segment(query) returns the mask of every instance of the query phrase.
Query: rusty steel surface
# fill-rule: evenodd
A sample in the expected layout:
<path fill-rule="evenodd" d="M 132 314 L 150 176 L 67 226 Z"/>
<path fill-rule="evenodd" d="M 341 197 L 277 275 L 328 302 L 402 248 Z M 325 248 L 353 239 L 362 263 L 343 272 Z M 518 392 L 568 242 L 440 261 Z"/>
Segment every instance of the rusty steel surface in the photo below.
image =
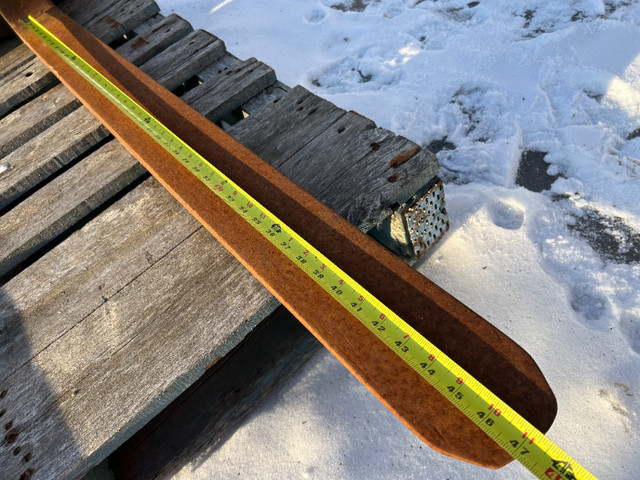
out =
<path fill-rule="evenodd" d="M 547 431 L 555 417 L 557 408 L 554 395 L 534 360 L 517 344 L 463 304 L 421 275 L 293 183 L 160 85 L 126 61 L 48 2 L 43 0 L 0 0 L 2 15 L 21 38 L 159 181 L 365 385 L 424 442 L 442 453 L 486 467 L 497 468 L 509 462 L 512 458 L 380 341 L 372 333 L 197 179 L 21 24 L 19 20 L 30 14 L 77 53 L 271 211 L 486 386 L 542 431 Z"/>

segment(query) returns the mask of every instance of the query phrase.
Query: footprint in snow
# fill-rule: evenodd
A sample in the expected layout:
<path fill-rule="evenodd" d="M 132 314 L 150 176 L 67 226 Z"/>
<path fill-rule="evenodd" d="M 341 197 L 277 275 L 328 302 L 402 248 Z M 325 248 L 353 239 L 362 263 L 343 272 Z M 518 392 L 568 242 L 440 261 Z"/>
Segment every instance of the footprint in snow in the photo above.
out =
<path fill-rule="evenodd" d="M 525 216 L 525 211 L 520 205 L 513 201 L 509 201 L 501 199 L 495 199 L 488 205 L 488 212 L 493 223 L 499 227 L 510 230 L 517 230 L 523 225 Z"/>
<path fill-rule="evenodd" d="M 598 394 L 601 399 L 608 404 L 612 411 L 620 416 L 624 426 L 626 433 L 632 435 L 632 425 L 630 419 L 630 410 L 633 411 L 632 393 L 628 386 L 620 383 L 615 383 L 613 389 L 607 388 L 600 388 Z"/>
<path fill-rule="evenodd" d="M 626 314 L 621 317 L 619 324 L 621 332 L 630 347 L 635 353 L 640 354 L 640 317 L 630 314 Z"/>
<path fill-rule="evenodd" d="M 570 292 L 570 304 L 574 311 L 577 312 L 584 323 L 599 330 L 606 330 L 609 326 L 609 318 L 610 306 L 608 301 L 605 296 L 594 290 L 594 288 L 588 284 L 578 284 L 573 286 Z"/>
<path fill-rule="evenodd" d="M 304 21 L 309 24 L 317 24 L 321 22 L 325 19 L 326 15 L 326 12 L 322 10 L 318 9 L 315 9 L 303 16 Z"/>

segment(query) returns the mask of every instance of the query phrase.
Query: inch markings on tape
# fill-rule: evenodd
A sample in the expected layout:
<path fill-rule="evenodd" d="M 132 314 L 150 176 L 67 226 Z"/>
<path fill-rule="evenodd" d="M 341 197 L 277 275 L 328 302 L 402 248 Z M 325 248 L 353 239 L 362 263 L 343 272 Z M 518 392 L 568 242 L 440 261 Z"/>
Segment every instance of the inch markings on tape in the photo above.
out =
<path fill-rule="evenodd" d="M 143 108 L 102 75 L 31 16 L 23 23 L 75 70 L 216 194 L 317 283 L 417 372 L 505 450 L 541 480 L 596 480 L 593 475 L 474 378 L 307 242 L 163 125 Z"/>

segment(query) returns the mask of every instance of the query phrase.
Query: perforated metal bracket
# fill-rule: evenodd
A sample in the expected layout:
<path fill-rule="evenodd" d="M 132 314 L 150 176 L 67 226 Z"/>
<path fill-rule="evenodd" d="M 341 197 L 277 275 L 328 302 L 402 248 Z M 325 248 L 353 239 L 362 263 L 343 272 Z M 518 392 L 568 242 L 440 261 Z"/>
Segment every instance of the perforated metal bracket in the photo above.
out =
<path fill-rule="evenodd" d="M 449 228 L 449 222 L 445 206 L 445 199 L 443 185 L 442 181 L 439 180 L 427 190 L 411 208 L 410 206 L 403 216 L 406 229 L 408 233 L 413 252 L 416 258 L 420 258 L 434 245 L 439 241 Z"/>
<path fill-rule="evenodd" d="M 442 180 L 435 176 L 427 185 L 401 205 L 397 207 L 391 215 L 369 232 L 377 240 L 409 263 L 414 262 L 425 255 L 445 234 L 449 227 L 449 222 L 445 206 L 445 198 Z"/>

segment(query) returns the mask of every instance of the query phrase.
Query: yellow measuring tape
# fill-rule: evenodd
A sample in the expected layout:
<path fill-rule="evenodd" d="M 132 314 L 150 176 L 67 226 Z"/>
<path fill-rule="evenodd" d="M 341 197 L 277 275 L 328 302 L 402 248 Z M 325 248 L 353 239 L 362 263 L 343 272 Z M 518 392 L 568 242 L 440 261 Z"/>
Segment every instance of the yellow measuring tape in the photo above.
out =
<path fill-rule="evenodd" d="M 181 163 L 316 282 L 381 340 L 504 449 L 541 480 L 588 480 L 596 478 L 533 426 L 356 282 L 205 159 L 75 53 L 31 16 L 23 22 L 73 68 Z"/>

